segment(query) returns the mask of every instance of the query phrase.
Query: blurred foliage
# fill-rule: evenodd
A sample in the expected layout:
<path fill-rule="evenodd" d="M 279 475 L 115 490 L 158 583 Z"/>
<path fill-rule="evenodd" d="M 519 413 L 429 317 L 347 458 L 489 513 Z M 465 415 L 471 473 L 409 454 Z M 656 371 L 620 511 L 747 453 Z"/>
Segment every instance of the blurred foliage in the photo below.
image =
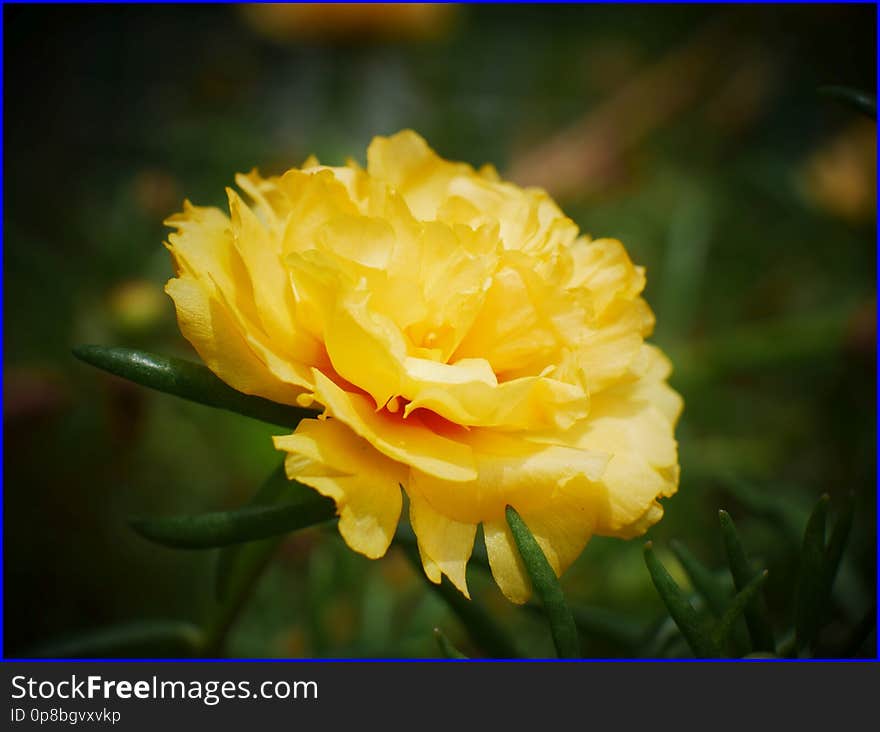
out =
<path fill-rule="evenodd" d="M 279 461 L 269 438 L 278 429 L 141 388 L 78 363 L 69 350 L 80 342 L 118 345 L 192 358 L 160 289 L 171 272 L 161 221 L 188 197 L 196 203 L 224 205 L 223 188 L 237 171 L 279 172 L 313 153 L 333 164 L 364 149 L 371 136 L 412 126 L 447 158 L 491 163 L 520 182 L 546 185 L 585 232 L 622 239 L 635 261 L 648 267 L 647 297 L 658 317 L 656 340 L 672 355 L 686 408 L 679 432 L 683 482 L 650 537 L 670 578 L 689 594 L 697 581 L 666 549 L 674 538 L 707 568 L 726 564 L 715 512 L 727 507 L 748 554 L 770 572 L 761 589 L 772 628 L 791 628 L 804 527 L 820 493 L 829 493 L 833 507 L 853 493 L 853 524 L 814 653 L 875 656 L 876 542 L 875 126 L 858 112 L 817 92 L 821 86 L 875 89 L 875 8 L 871 6 L 746 7 L 476 6 L 454 8 L 437 33 L 390 35 L 368 26 L 344 34 L 300 33 L 269 37 L 239 7 L 193 6 L 5 6 L 4 273 L 4 651 L 15 656 L 97 629 L 127 623 L 138 643 L 154 635 L 177 647 L 215 613 L 215 550 L 182 552 L 150 544 L 128 529 L 128 517 L 208 513 L 241 507 Z M 313 528 L 290 535 L 278 548 L 231 629 L 225 652 L 235 656 L 438 656 L 437 626 L 445 654 L 486 655 L 442 596 L 413 571 L 403 543 L 374 563 L 348 550 L 333 529 Z M 692 654 L 654 589 L 640 543 L 596 538 L 562 580 L 586 654 L 593 656 L 686 656 Z M 550 657 L 554 649 L 543 618 L 504 601 L 476 555 L 468 574 L 472 594 L 527 655 Z M 715 576 L 733 596 L 732 579 Z"/>

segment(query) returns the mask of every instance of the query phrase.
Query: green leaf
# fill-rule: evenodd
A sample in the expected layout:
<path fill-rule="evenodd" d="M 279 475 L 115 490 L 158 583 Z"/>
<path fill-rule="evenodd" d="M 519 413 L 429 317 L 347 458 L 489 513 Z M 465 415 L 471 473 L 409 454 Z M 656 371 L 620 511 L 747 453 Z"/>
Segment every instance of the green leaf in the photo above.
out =
<path fill-rule="evenodd" d="M 232 511 L 208 513 L 199 515 L 132 519 L 129 523 L 138 534 L 155 543 L 174 548 L 185 549 L 207 549 L 264 539 L 311 526 L 334 518 L 336 514 L 334 501 L 311 491 L 311 495 L 295 502 L 276 505 L 251 505 Z"/>
<path fill-rule="evenodd" d="M 876 652 L 874 643 L 866 644 L 871 634 L 875 630 L 877 617 L 876 609 L 872 606 L 865 614 L 858 623 L 852 630 L 843 645 L 843 649 L 840 658 L 851 658 L 867 650 L 869 657 L 875 657 Z"/>
<path fill-rule="evenodd" d="M 101 629 L 42 645 L 21 656 L 31 658 L 96 658 L 145 656 L 151 658 L 172 657 L 191 657 L 197 655 L 203 641 L 202 631 L 190 623 L 173 620 L 150 620 L 133 622 Z"/>
<path fill-rule="evenodd" d="M 746 554 L 732 519 L 726 511 L 720 510 L 719 515 L 722 538 L 736 592 L 742 592 L 759 573 L 753 567 Z M 744 614 L 753 646 L 752 651 L 776 653 L 775 643 L 767 609 L 762 595 L 759 591 L 746 606 Z"/>
<path fill-rule="evenodd" d="M 709 607 L 716 616 L 721 617 L 726 610 L 731 594 L 727 587 L 721 582 L 709 568 L 704 565 L 680 542 L 673 540 L 670 544 L 671 549 L 689 577 L 694 587 L 705 599 Z"/>
<path fill-rule="evenodd" d="M 651 579 L 670 615 L 693 652 L 697 658 L 718 658 L 722 656 L 721 648 L 714 640 L 711 623 L 692 606 L 685 594 L 674 581 L 656 555 L 651 542 L 647 542 L 644 547 L 644 556 Z"/>
<path fill-rule="evenodd" d="M 778 642 L 776 655 L 781 658 L 792 658 L 796 656 L 795 637 L 795 631 L 793 627 L 784 631 Z"/>
<path fill-rule="evenodd" d="M 242 393 L 228 386 L 203 365 L 193 362 L 125 348 L 118 348 L 93 345 L 82 345 L 73 349 L 74 356 L 91 365 L 144 386 L 208 406 L 227 410 L 258 420 L 287 428 L 293 428 L 304 418 L 316 416 L 315 411 L 277 403 L 263 398 Z"/>
<path fill-rule="evenodd" d="M 833 528 L 826 552 L 825 567 L 827 590 L 829 597 L 846 547 L 854 516 L 854 509 L 853 496 L 849 495 L 843 508 Z"/>
<path fill-rule="evenodd" d="M 796 633 L 796 647 L 799 652 L 807 649 L 813 644 L 824 619 L 829 589 L 825 545 L 826 521 L 830 497 L 826 494 L 821 497 L 809 519 L 804 533 L 796 595 L 795 625 Z"/>
<path fill-rule="evenodd" d="M 506 519 L 537 596 L 544 608 L 558 656 L 562 658 L 578 658 L 581 654 L 577 628 L 555 573 L 528 527 L 512 506 L 506 506 Z"/>
<path fill-rule="evenodd" d="M 670 544 L 672 549 L 691 581 L 694 587 L 705 600 L 710 610 L 719 619 L 723 618 L 728 609 L 728 605 L 733 595 L 731 588 L 719 579 L 716 574 L 702 563 L 681 543 L 673 540 Z M 750 646 L 744 625 L 735 622 L 731 631 L 720 643 L 723 648 L 725 643 L 731 643 L 734 649 L 745 649 Z"/>
<path fill-rule="evenodd" d="M 433 633 L 442 657 L 446 659 L 467 659 L 468 657 L 461 653 L 449 640 L 439 628 L 435 628 Z"/>
<path fill-rule="evenodd" d="M 870 93 L 851 88 L 839 86 L 826 86 L 818 88 L 818 92 L 823 95 L 843 102 L 853 107 L 865 115 L 876 120 L 876 97 Z"/>
<path fill-rule="evenodd" d="M 756 596 L 769 575 L 765 570 L 756 577 L 740 592 L 736 596 L 731 604 L 724 613 L 716 625 L 714 631 L 714 637 L 717 644 L 723 647 L 730 637 L 735 627 L 736 622 Z"/>
<path fill-rule="evenodd" d="M 502 659 L 517 658 L 521 656 L 512 640 L 502 628 L 498 626 L 494 620 L 476 601 L 467 599 L 443 576 L 439 584 L 432 583 L 425 575 L 417 547 L 413 544 L 403 543 L 400 547 L 418 574 L 427 582 L 429 587 L 443 599 L 461 621 L 475 645 L 484 650 L 492 657 Z"/>

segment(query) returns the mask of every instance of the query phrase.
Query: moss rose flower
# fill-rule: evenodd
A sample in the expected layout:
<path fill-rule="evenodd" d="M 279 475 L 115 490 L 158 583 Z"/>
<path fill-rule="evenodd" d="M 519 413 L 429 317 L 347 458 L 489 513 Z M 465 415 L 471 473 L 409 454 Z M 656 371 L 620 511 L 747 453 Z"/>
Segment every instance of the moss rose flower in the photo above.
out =
<path fill-rule="evenodd" d="M 530 587 L 503 513 L 511 504 L 528 525 L 558 575 L 570 565 L 593 534 L 622 537 L 638 536 L 663 515 L 658 499 L 676 492 L 679 472 L 674 427 L 683 403 L 666 382 L 671 365 L 659 350 L 643 341 L 653 327 L 653 315 L 640 295 L 646 279 L 617 240 L 584 237 L 545 192 L 501 181 L 493 169 L 442 160 L 412 130 L 371 142 L 366 171 L 353 162 L 341 167 L 321 166 L 313 159 L 279 177 L 263 178 L 255 172 L 235 177 L 248 202 L 229 188 L 229 212 L 189 205 L 166 222 L 178 230 L 168 238 L 178 276 L 167 283 L 183 333 L 218 377 L 240 391 L 284 403 L 323 408 L 320 418 L 303 420 L 292 434 L 274 438 L 276 447 L 286 452 L 286 474 L 336 501 L 341 535 L 352 549 L 374 558 L 385 554 L 399 521 L 405 491 L 425 573 L 435 583 L 445 574 L 466 595 L 465 568 L 481 523 L 494 579 L 509 600 L 524 602 Z"/>

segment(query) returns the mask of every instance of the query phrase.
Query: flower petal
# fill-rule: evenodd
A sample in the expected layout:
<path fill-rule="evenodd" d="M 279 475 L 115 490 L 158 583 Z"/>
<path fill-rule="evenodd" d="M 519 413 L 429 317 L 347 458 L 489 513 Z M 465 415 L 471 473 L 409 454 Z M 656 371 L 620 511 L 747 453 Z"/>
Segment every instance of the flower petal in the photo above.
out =
<path fill-rule="evenodd" d="M 374 400 L 376 408 L 381 408 L 394 396 L 400 394 L 402 364 L 406 354 L 406 343 L 395 323 L 386 317 L 370 311 L 368 307 L 369 292 L 352 292 L 338 300 L 327 324 L 325 334 L 325 343 L 329 357 L 336 371 L 344 378 L 370 394 Z"/>
<path fill-rule="evenodd" d="M 182 333 L 193 346 L 210 369 L 227 384 L 244 393 L 256 395 L 279 402 L 292 405 L 298 404 L 297 397 L 302 390 L 277 378 L 250 347 L 246 338 L 242 336 L 234 319 L 220 299 L 209 294 L 209 286 L 189 276 L 169 280 L 165 289 L 174 301 L 179 325 Z"/>
<path fill-rule="evenodd" d="M 313 370 L 316 399 L 324 405 L 330 415 L 342 421 L 381 452 L 394 460 L 416 468 L 426 474 L 451 482 L 474 480 L 477 476 L 470 447 L 437 434 L 426 426 L 415 414 L 404 421 L 401 415 L 390 414 L 387 410 L 376 412 L 367 396 L 346 392 L 319 371 Z"/>
<path fill-rule="evenodd" d="M 512 503 L 536 540 L 556 575 L 560 576 L 582 552 L 593 531 L 597 516 L 597 509 L 603 497 L 594 484 L 582 477 L 570 482 L 562 489 L 556 492 L 551 500 L 543 505 L 522 510 Z M 483 523 L 487 551 L 493 576 L 506 597 L 519 605 L 529 599 L 532 590 L 530 580 L 505 519 L 497 519 Z"/>
<path fill-rule="evenodd" d="M 516 435 L 505 435 L 492 430 L 477 428 L 458 438 L 472 449 L 477 475 L 469 481 L 453 483 L 438 476 L 425 474 L 418 466 L 412 472 L 409 485 L 424 496 L 436 510 L 461 523 L 476 523 L 490 519 L 503 519 L 504 509 L 509 503 L 522 513 L 544 505 L 570 481 L 586 477 L 594 481 L 599 479 L 608 461 L 608 455 L 601 452 L 556 444 L 540 444 Z"/>
<path fill-rule="evenodd" d="M 417 218 L 424 221 L 437 219 L 437 209 L 446 197 L 450 181 L 457 175 L 474 175 L 473 167 L 463 163 L 453 163 L 442 159 L 429 147 L 423 138 L 411 130 L 404 130 L 390 137 L 375 137 L 367 150 L 368 173 L 390 184 L 403 194 L 410 209 Z"/>
<path fill-rule="evenodd" d="M 167 247 L 171 253 L 177 275 L 188 275 L 194 279 L 213 282 L 249 323 L 260 324 L 253 300 L 253 287 L 246 268 L 234 244 L 230 219 L 217 208 L 193 206 L 189 201 L 185 201 L 183 211 L 166 219 L 165 225 L 175 227 L 178 231 L 169 235 Z"/>
<path fill-rule="evenodd" d="M 532 590 L 530 580 L 506 520 L 502 518 L 483 523 L 484 538 L 491 570 L 493 577 L 504 595 L 512 602 L 519 604 L 525 603 L 529 599 Z"/>
<path fill-rule="evenodd" d="M 594 483 L 582 476 L 571 481 L 554 494 L 550 501 L 541 506 L 524 509 L 519 513 L 540 546 L 556 575 L 560 576 L 582 552 L 592 534 L 605 499 L 604 492 Z"/>
<path fill-rule="evenodd" d="M 279 243 L 270 234 L 252 211 L 232 189 L 227 189 L 235 245 L 249 273 L 251 281 L 260 284 L 253 291 L 256 308 L 267 335 L 280 344 L 286 343 L 297 330 L 293 314 L 295 303 L 287 272 L 281 260 Z"/>
<path fill-rule="evenodd" d="M 591 393 L 599 391 L 627 377 L 636 365 L 641 354 L 645 336 L 649 335 L 654 325 L 654 316 L 646 302 L 640 298 L 632 301 L 622 301 L 618 307 L 610 308 L 604 317 L 606 322 L 592 324 L 584 328 L 578 351 L 578 361 L 585 375 Z"/>
<path fill-rule="evenodd" d="M 549 426 L 567 427 L 589 414 L 589 397 L 580 386 L 545 377 L 525 377 L 499 383 L 489 363 L 483 359 L 463 359 L 451 364 L 440 363 L 426 359 L 408 357 L 403 360 L 406 381 L 401 385 L 400 394 L 410 400 L 404 412 L 405 417 L 418 408 L 426 408 L 459 425 L 518 429 L 541 428 Z"/>
<path fill-rule="evenodd" d="M 677 489 L 679 476 L 677 446 L 674 436 L 674 425 L 681 408 L 681 398 L 657 378 L 665 373 L 665 359 L 654 348 L 644 352 L 653 362 L 648 365 L 648 375 L 637 381 L 613 387 L 594 396 L 590 418 L 577 428 L 572 437 L 579 446 L 612 454 L 607 467 L 599 482 L 607 490 L 608 506 L 597 523 L 596 534 L 629 537 L 647 528 L 646 522 L 659 520 L 663 512 L 655 502 L 657 498 L 674 494 Z"/>
<path fill-rule="evenodd" d="M 336 501 L 340 533 L 351 548 L 371 558 L 376 558 L 384 555 L 394 536 L 402 506 L 401 484 L 406 478 L 406 468 L 385 457 L 341 422 L 334 420 L 310 420 L 302 420 L 293 434 L 274 438 L 276 448 L 289 452 L 284 464 L 288 477 L 310 486 Z"/>
<path fill-rule="evenodd" d="M 570 248 L 574 265 L 568 288 L 586 287 L 591 292 L 596 314 L 600 316 L 615 299 L 633 300 L 645 287 L 644 269 L 633 265 L 623 246 L 618 240 L 608 239 L 590 240 L 582 236 Z"/>
<path fill-rule="evenodd" d="M 468 333 L 457 348 L 453 358 L 457 360 L 465 358 L 484 358 L 490 362 L 495 373 L 499 374 L 524 368 L 537 363 L 544 367 L 558 346 L 557 337 L 542 319 L 536 303 L 532 299 L 522 275 L 515 267 L 504 266 L 495 273 L 481 309 Z"/>
<path fill-rule="evenodd" d="M 418 541 L 419 550 L 425 572 L 432 582 L 439 584 L 441 580 L 441 574 L 445 574 L 450 580 L 465 596 L 470 598 L 466 580 L 466 566 L 472 552 L 477 525 L 453 521 L 433 509 L 429 503 L 415 491 L 408 490 L 410 505 L 410 519 Z"/>

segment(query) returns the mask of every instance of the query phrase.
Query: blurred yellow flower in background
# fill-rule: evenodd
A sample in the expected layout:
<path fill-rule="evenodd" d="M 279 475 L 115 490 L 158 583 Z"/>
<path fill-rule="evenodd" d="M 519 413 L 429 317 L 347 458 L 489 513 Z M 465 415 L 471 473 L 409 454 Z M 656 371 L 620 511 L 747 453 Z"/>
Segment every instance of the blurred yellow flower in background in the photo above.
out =
<path fill-rule="evenodd" d="M 279 41 L 298 39 L 304 41 L 327 40 L 352 40 L 363 41 L 372 38 L 426 39 L 442 36 L 448 29 L 455 10 L 455 5 L 431 3 L 249 3 L 240 6 L 245 20 L 254 30 L 266 37 Z"/>
<path fill-rule="evenodd" d="M 235 177 L 249 204 L 229 188 L 229 212 L 189 205 L 166 222 L 178 230 L 168 240 L 178 276 L 167 283 L 183 333 L 218 377 L 240 391 L 284 403 L 323 408 L 320 418 L 303 420 L 292 434 L 274 438 L 277 448 L 286 452 L 287 475 L 336 500 L 341 534 L 351 548 L 369 557 L 382 557 L 393 538 L 406 496 L 425 572 L 436 583 L 444 574 L 467 595 L 465 570 L 481 523 L 493 576 L 508 599 L 524 603 L 531 589 L 503 513 L 507 504 L 516 508 L 559 575 L 571 564 L 593 534 L 628 538 L 642 533 L 663 515 L 659 499 L 676 492 L 679 472 L 674 427 L 683 403 L 666 382 L 671 366 L 661 351 L 645 342 L 653 326 L 653 314 L 640 295 L 646 278 L 617 240 L 584 237 L 545 192 L 502 182 L 494 169 L 443 160 L 412 130 L 389 138 L 376 137 L 368 148 L 366 170 L 351 161 L 343 167 L 325 167 L 313 159 L 279 177 L 263 178 L 256 171 Z"/>
<path fill-rule="evenodd" d="M 164 307 L 167 303 L 162 293 L 161 285 L 147 280 L 138 279 L 119 282 L 107 296 L 107 309 L 114 325 L 125 332 L 134 332 L 143 331 L 160 322 L 165 313 Z"/>
<path fill-rule="evenodd" d="M 868 120 L 859 120 L 810 155 L 800 172 L 800 188 L 811 202 L 831 214 L 855 223 L 873 221 L 876 216 L 876 135 L 875 124 Z"/>

